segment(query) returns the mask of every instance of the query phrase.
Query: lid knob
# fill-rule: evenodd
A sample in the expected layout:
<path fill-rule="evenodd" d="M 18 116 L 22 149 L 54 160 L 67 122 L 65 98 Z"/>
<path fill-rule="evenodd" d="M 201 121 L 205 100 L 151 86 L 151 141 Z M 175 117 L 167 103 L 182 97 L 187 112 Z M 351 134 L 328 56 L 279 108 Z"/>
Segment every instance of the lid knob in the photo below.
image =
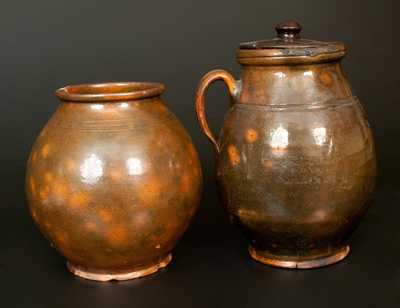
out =
<path fill-rule="evenodd" d="M 285 40 L 290 41 L 295 39 L 300 38 L 300 32 L 302 28 L 301 25 L 297 22 L 293 20 L 289 20 L 277 24 L 275 28 L 277 32 L 277 36 L 282 39 Z"/>

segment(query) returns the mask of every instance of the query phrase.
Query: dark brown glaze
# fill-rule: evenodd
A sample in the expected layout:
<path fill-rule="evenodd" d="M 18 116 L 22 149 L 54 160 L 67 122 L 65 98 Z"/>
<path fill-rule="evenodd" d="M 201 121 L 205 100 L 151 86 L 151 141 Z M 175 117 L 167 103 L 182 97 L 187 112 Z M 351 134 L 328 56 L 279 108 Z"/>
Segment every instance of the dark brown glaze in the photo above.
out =
<path fill-rule="evenodd" d="M 175 116 L 166 108 L 160 97 L 164 85 L 151 83 L 112 83 L 106 84 L 72 86 L 61 89 L 56 92 L 62 102 L 53 116 L 41 132 L 32 149 L 27 168 L 26 179 L 26 189 L 30 211 L 36 223 L 44 235 L 67 260 L 69 269 L 77 275 L 94 280 L 129 279 L 149 274 L 167 265 L 171 258 L 171 251 L 189 224 L 198 206 L 201 194 L 202 178 L 198 156 L 190 137 Z"/>
<path fill-rule="evenodd" d="M 337 53 L 297 58 L 290 55 L 286 58 L 276 57 L 264 58 L 263 49 L 259 49 L 263 56 L 256 55 L 243 61 L 240 49 L 238 55 L 239 62 L 243 65 L 241 81 L 235 81 L 229 73 L 220 70 L 211 72 L 200 83 L 196 103 L 200 125 L 215 146 L 217 154 L 217 177 L 220 195 L 232 221 L 240 226 L 250 242 L 250 254 L 255 259 L 269 265 L 291 268 L 314 268 L 334 263 L 344 258 L 349 252 L 348 240 L 366 211 L 375 185 L 376 165 L 374 142 L 365 112 L 359 102 L 353 95 L 343 71 Z M 206 123 L 204 111 L 204 93 L 209 84 L 222 76 L 227 83 L 234 101 L 225 118 L 219 139 L 214 138 Z"/>

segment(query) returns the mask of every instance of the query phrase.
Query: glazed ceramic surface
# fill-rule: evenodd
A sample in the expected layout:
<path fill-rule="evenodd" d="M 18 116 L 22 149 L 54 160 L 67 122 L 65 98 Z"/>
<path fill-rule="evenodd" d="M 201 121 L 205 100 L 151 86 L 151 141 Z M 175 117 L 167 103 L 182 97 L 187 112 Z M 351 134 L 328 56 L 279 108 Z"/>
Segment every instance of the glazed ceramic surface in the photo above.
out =
<path fill-rule="evenodd" d="M 352 93 L 340 63 L 346 51 L 342 43 L 327 43 L 301 39 L 299 33 L 301 28 L 295 21 L 277 25 L 278 37 L 274 40 L 243 43 L 237 52 L 238 62 L 242 64 L 242 80 L 236 81 L 228 72 L 220 70 L 212 71 L 203 78 L 198 89 L 196 105 L 200 125 L 215 147 L 217 162 L 217 175 L 219 190 L 225 207 L 232 221 L 239 226 L 250 241 L 250 254 L 255 259 L 269 265 L 293 268 L 311 268 L 327 265 L 343 259 L 349 252 L 348 240 L 366 211 L 375 185 L 376 165 L 373 137 L 364 111 L 359 101 Z M 204 92 L 214 80 L 224 80 L 234 101 L 225 118 L 220 136 L 216 138 L 207 125 L 204 110 Z"/>
<path fill-rule="evenodd" d="M 26 179 L 27 197 L 31 214 L 43 234 L 68 261 L 68 268 L 77 275 L 94 280 L 129 279 L 152 273 L 167 265 L 171 259 L 171 251 L 189 224 L 197 208 L 201 194 L 202 178 L 198 156 L 190 138 L 178 120 L 166 107 L 160 97 L 165 86 L 155 83 L 109 83 L 66 87 L 56 92 L 62 103 L 41 132 L 32 149 L 27 168 Z"/>

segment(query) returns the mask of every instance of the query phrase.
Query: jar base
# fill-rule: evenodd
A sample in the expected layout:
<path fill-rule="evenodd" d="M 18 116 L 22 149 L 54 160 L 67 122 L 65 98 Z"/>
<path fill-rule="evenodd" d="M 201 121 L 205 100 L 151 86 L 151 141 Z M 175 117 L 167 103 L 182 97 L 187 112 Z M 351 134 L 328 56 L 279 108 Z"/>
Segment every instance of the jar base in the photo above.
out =
<path fill-rule="evenodd" d="M 272 254 L 265 251 L 257 251 L 254 247 L 250 246 L 249 249 L 250 256 L 255 260 L 264 264 L 276 267 L 298 269 L 308 269 L 321 267 L 336 263 L 344 259 L 348 255 L 350 251 L 350 247 L 346 245 L 328 253 L 315 255 L 305 256 L 280 256 Z"/>
<path fill-rule="evenodd" d="M 94 271 L 90 269 L 75 265 L 67 261 L 67 269 L 75 275 L 79 277 L 91 280 L 100 281 L 109 281 L 113 280 L 120 281 L 133 279 L 143 277 L 152 274 L 165 267 L 171 262 L 172 258 L 172 254 L 171 253 L 155 262 L 153 262 L 150 266 L 146 266 L 132 271 L 112 273 L 114 272 L 105 272 Z"/>

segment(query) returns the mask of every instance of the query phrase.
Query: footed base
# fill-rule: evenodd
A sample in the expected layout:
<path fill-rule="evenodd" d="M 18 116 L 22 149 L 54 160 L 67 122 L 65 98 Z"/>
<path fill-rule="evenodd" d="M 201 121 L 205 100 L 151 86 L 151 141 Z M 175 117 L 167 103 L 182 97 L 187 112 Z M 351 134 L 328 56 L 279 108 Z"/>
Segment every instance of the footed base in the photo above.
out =
<path fill-rule="evenodd" d="M 251 246 L 249 248 L 249 252 L 252 258 L 261 263 L 277 267 L 287 268 L 304 269 L 308 269 L 321 267 L 336 263 L 342 260 L 349 254 L 350 250 L 350 246 L 345 246 L 332 251 L 328 254 L 322 254 L 306 256 L 280 256 L 271 254 L 265 251 L 260 252 Z"/>
<path fill-rule="evenodd" d="M 103 281 L 118 280 L 118 281 L 131 279 L 138 278 L 152 274 L 156 272 L 160 269 L 165 267 L 169 264 L 172 259 L 172 255 L 168 253 L 168 255 L 162 258 L 157 262 L 153 263 L 149 266 L 138 269 L 132 271 L 122 272 L 112 273 L 114 272 L 105 272 L 91 271 L 90 269 L 77 266 L 67 262 L 67 266 L 70 271 L 75 275 L 86 279 L 99 281 Z"/>

